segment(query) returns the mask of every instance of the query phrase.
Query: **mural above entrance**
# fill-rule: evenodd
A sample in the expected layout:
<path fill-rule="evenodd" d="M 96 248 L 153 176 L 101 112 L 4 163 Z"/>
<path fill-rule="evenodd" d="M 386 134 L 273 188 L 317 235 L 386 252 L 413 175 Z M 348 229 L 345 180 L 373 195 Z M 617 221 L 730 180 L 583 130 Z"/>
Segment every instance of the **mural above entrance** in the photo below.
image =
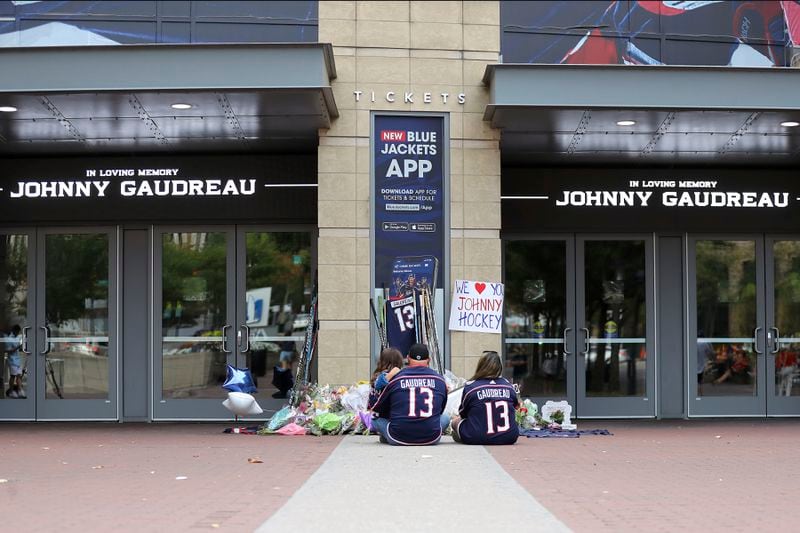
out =
<path fill-rule="evenodd" d="M 796 47 L 800 42 L 800 4 L 796 0 L 780 1 L 607 1 L 587 1 L 501 2 L 502 48 L 504 63 L 527 63 L 679 65 L 790 66 L 791 45 Z"/>

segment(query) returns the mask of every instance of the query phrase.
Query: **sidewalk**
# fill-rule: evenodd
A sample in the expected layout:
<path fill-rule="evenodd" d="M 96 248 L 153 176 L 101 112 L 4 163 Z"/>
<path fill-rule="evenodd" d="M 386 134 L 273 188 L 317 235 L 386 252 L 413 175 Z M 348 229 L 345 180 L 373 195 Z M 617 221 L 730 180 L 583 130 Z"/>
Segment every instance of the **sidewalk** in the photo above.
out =
<path fill-rule="evenodd" d="M 183 531 L 208 529 L 231 531 L 375 531 L 380 521 L 384 531 L 486 531 L 508 527 L 521 531 L 677 531 L 793 531 L 800 522 L 800 510 L 795 502 L 800 474 L 800 420 L 786 419 L 746 421 L 578 421 L 581 429 L 608 428 L 614 436 L 585 436 L 575 439 L 521 439 L 516 446 L 487 448 L 456 445 L 448 439 L 436 447 L 397 448 L 379 444 L 376 437 L 300 437 L 225 435 L 221 424 L 0 424 L 0 480 L 0 531 Z"/>
<path fill-rule="evenodd" d="M 537 532 L 564 532 L 569 530 L 533 498 L 510 476 L 502 470 L 482 446 L 466 446 L 457 444 L 448 436 L 439 445 L 424 447 L 393 447 L 379 443 L 377 437 L 347 437 L 337 448 L 326 462 L 290 500 L 259 529 L 259 533 L 294 531 L 327 531 L 335 524 L 344 531 L 356 533 L 384 532 L 389 533 L 426 532 L 461 532 L 513 531 L 527 524 L 534 525 Z"/>

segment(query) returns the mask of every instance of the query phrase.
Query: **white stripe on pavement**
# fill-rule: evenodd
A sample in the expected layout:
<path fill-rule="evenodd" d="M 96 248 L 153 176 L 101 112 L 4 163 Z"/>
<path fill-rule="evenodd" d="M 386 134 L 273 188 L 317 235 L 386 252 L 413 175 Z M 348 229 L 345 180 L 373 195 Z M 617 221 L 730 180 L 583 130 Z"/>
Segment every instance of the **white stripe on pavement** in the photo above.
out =
<path fill-rule="evenodd" d="M 257 532 L 326 531 L 337 529 L 350 532 L 444 532 L 499 531 L 509 528 L 523 531 L 562 532 L 570 530 L 537 501 L 506 472 L 482 446 L 467 446 L 454 443 L 448 436 L 437 446 L 397 447 L 380 444 L 376 437 L 347 436 L 323 464 L 287 502 L 259 528 Z"/>

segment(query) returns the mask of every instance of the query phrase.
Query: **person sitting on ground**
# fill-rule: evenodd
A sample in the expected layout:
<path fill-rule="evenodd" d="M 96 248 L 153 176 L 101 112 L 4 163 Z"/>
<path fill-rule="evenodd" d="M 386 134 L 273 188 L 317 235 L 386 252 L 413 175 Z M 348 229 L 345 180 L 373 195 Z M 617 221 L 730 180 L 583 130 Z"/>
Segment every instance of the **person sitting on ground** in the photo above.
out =
<path fill-rule="evenodd" d="M 403 367 L 404 365 L 403 357 L 400 351 L 395 348 L 384 348 L 380 353 L 376 369 L 371 378 L 371 394 L 370 398 L 371 402 L 376 401 L 380 393 Z"/>
<path fill-rule="evenodd" d="M 515 417 L 515 410 L 519 405 L 519 400 L 512 384 L 501 376 L 503 365 L 500 357 L 496 351 L 485 351 L 479 361 L 474 375 L 464 386 L 459 412 L 452 420 L 453 437 L 455 441 L 466 444 L 487 445 L 498 445 L 513 444 L 518 440 L 519 432 Z"/>
<path fill-rule="evenodd" d="M 429 367 L 429 350 L 424 344 L 416 343 L 410 347 L 408 355 L 408 366 L 394 376 L 374 403 L 369 408 L 379 415 L 371 422 L 381 437 L 381 442 L 397 445 L 428 445 L 438 443 L 444 430 L 449 422 L 449 416 L 444 413 L 447 400 L 447 386 L 443 377 Z"/>

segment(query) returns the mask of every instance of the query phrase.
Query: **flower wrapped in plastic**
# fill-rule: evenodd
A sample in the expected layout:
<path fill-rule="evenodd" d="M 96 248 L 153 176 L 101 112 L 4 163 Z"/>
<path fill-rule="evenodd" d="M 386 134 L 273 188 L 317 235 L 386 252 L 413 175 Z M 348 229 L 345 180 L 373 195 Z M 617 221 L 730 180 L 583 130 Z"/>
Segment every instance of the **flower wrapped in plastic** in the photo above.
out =
<path fill-rule="evenodd" d="M 319 435 L 336 433 L 341 429 L 342 422 L 340 417 L 333 413 L 322 413 L 313 418 L 310 429 L 312 434 Z"/>
<path fill-rule="evenodd" d="M 525 399 L 516 410 L 515 415 L 516 422 L 521 429 L 530 429 L 538 425 L 537 423 L 538 415 L 538 406 L 529 399 Z"/>
<path fill-rule="evenodd" d="M 294 409 L 289 406 L 285 406 L 274 414 L 267 423 L 266 428 L 267 432 L 273 432 L 294 421 L 296 417 L 296 413 Z"/>

